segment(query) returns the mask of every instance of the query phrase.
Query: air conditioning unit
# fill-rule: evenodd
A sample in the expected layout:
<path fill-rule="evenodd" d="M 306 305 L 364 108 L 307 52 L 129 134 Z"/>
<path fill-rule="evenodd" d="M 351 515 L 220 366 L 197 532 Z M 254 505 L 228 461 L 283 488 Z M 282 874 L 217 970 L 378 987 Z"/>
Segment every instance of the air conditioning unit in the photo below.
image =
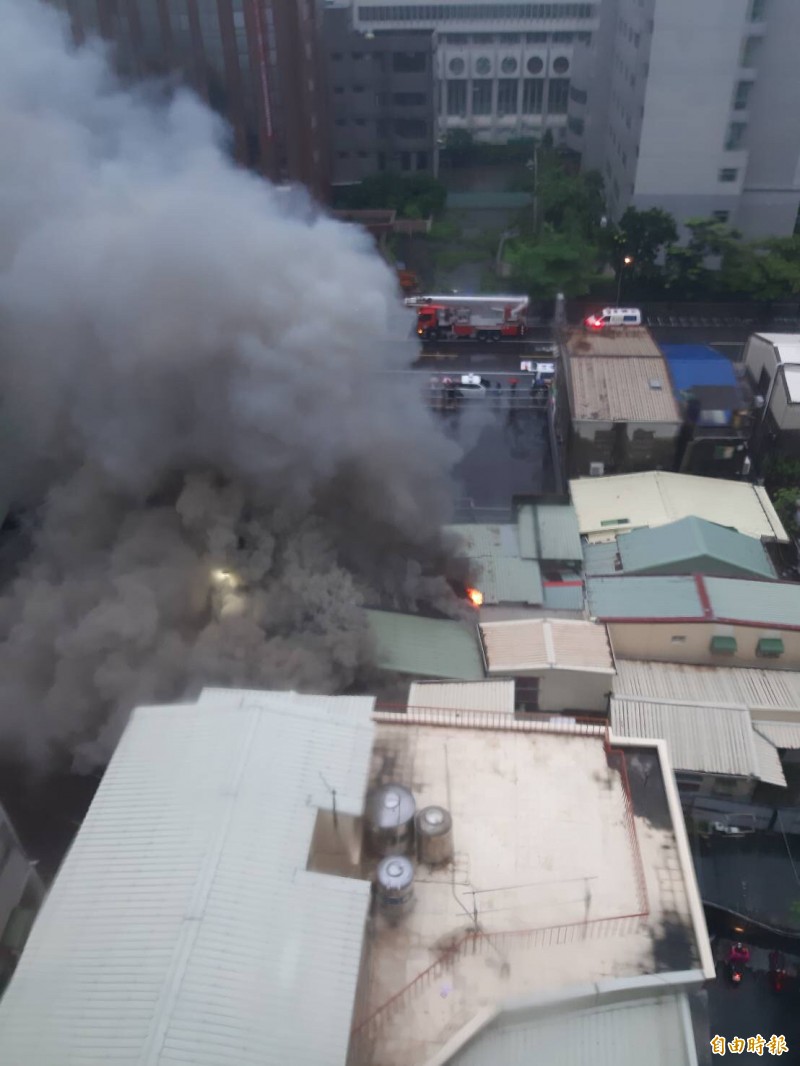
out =
<path fill-rule="evenodd" d="M 591 462 L 589 469 L 589 477 L 599 477 L 604 476 L 604 462 Z"/>

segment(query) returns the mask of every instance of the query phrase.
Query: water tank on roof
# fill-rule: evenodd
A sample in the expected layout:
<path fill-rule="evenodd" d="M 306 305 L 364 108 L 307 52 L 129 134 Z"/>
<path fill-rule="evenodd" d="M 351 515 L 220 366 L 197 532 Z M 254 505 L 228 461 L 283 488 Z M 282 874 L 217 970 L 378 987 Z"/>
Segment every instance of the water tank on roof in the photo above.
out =
<path fill-rule="evenodd" d="M 379 863 L 376 873 L 376 890 L 378 906 L 382 914 L 391 921 L 397 921 L 406 915 L 412 906 L 414 894 L 414 865 L 408 857 L 400 855 L 386 857 Z"/>
<path fill-rule="evenodd" d="M 413 846 L 416 805 L 413 795 L 407 787 L 397 784 L 387 784 L 372 791 L 367 798 L 366 815 L 367 842 L 372 852 L 378 856 L 405 855 L 410 853 Z"/>
<path fill-rule="evenodd" d="M 447 863 L 453 860 L 452 816 L 445 808 L 438 806 L 429 806 L 420 811 L 416 819 L 417 849 L 418 861 L 433 866 Z"/>

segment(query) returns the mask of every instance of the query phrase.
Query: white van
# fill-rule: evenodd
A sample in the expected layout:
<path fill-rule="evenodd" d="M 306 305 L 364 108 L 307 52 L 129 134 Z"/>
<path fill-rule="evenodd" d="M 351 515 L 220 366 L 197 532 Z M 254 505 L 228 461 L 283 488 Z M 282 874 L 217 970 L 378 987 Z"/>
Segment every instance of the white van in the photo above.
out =
<path fill-rule="evenodd" d="M 584 324 L 590 329 L 600 329 L 610 326 L 640 326 L 642 322 L 642 315 L 640 310 L 635 308 L 604 308 L 599 314 L 587 316 Z"/>

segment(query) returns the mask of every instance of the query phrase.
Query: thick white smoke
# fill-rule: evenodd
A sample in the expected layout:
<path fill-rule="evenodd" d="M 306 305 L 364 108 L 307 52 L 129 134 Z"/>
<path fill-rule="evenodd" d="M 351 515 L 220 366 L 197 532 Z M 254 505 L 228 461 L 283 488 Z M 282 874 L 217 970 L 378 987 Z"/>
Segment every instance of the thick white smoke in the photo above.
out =
<path fill-rule="evenodd" d="M 411 343 L 390 341 L 397 300 L 395 281 L 364 235 L 316 213 L 304 197 L 273 188 L 227 161 L 220 122 L 187 92 L 155 104 L 153 92 L 122 90 L 97 44 L 75 51 L 61 17 L 33 0 L 4 0 L 0 54 L 0 380 L 4 434 L 1 468 L 8 499 L 36 515 L 33 551 L 0 601 L 0 741 L 40 764 L 65 753 L 83 764 L 102 763 L 136 702 L 175 698 L 203 682 L 339 691 L 357 682 L 366 657 L 361 604 L 366 601 L 412 606 L 418 600 L 448 600 L 445 582 L 425 576 L 449 505 L 448 469 L 456 457 L 403 377 L 386 375 L 414 358 Z"/>

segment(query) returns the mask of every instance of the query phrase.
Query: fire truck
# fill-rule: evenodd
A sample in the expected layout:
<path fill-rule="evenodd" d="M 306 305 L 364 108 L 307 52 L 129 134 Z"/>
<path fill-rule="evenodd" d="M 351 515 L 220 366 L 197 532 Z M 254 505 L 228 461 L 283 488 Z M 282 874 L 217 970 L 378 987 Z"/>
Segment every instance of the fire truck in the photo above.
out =
<path fill-rule="evenodd" d="M 495 340 L 503 338 L 521 338 L 526 332 L 526 315 L 530 300 L 525 296 L 497 296 L 421 295 L 405 298 L 405 305 L 417 309 L 417 334 L 425 340 L 460 339 L 474 339 L 480 341 Z"/>

